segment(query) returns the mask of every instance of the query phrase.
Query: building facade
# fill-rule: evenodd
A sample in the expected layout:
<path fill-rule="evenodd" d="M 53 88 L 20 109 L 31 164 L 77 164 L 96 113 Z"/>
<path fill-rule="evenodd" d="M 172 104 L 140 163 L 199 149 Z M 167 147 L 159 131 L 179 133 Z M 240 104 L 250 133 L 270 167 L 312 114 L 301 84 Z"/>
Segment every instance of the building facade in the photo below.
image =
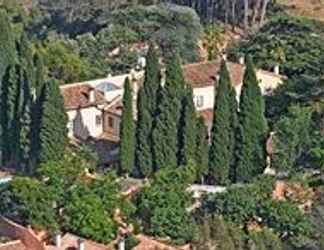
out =
<path fill-rule="evenodd" d="M 123 83 L 128 76 L 132 82 L 134 101 L 133 99 L 135 113 L 134 118 L 136 120 L 136 100 L 138 89 L 144 79 L 144 72 L 140 72 L 133 72 L 129 74 L 106 78 L 82 83 L 70 84 L 62 86 L 61 90 L 65 101 L 65 105 L 69 119 L 69 137 L 76 137 L 84 140 L 90 137 L 95 138 L 105 135 L 113 137 L 118 140 L 122 110 Z M 183 66 L 183 71 L 186 82 L 193 87 L 194 102 L 197 112 L 201 114 L 204 118 L 208 127 L 212 124 L 212 115 L 216 91 L 215 87 L 219 77 L 219 73 L 221 65 L 221 61 L 206 62 L 191 64 Z M 261 90 L 264 95 L 269 95 L 276 88 L 283 83 L 284 77 L 278 74 L 278 70 L 271 72 L 257 69 L 256 74 L 259 81 Z M 237 100 L 239 101 L 245 69 L 245 64 L 227 62 L 227 66 L 230 74 L 231 81 L 237 93 Z"/>

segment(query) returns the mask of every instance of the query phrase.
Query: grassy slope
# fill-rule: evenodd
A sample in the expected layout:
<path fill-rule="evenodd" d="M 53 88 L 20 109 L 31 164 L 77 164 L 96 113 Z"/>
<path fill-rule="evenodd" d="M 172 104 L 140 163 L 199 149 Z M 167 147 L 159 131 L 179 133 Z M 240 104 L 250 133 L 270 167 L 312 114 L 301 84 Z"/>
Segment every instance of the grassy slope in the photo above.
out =
<path fill-rule="evenodd" d="M 324 0 L 277 0 L 277 2 L 287 8 L 288 12 L 295 15 L 308 17 L 317 19 L 323 21 L 324 21 Z"/>

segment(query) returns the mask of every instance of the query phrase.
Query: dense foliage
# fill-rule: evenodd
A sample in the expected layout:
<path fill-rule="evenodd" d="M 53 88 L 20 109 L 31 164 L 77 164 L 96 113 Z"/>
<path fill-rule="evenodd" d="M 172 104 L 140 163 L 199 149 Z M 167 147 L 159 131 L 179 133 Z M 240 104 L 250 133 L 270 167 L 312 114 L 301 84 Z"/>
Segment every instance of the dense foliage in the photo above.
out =
<path fill-rule="evenodd" d="M 0 210 L 2 214 L 14 220 L 24 224 L 28 224 L 37 229 L 45 229 L 49 230 L 53 233 L 58 230 L 68 230 L 86 238 L 90 238 L 96 241 L 107 243 L 116 238 L 117 230 L 117 223 L 114 219 L 114 214 L 116 209 L 120 209 L 123 215 L 127 216 L 133 213 L 134 209 L 130 202 L 120 195 L 121 187 L 116 178 L 113 174 L 108 174 L 102 177 L 96 179 L 86 174 L 86 160 L 77 156 L 69 154 L 59 161 L 46 163 L 41 166 L 39 170 L 39 178 L 17 177 L 10 183 L 8 188 L 1 192 L 0 199 Z"/>
<path fill-rule="evenodd" d="M 233 50 L 232 53 L 238 57 L 243 54 L 247 54 L 252 57 L 257 66 L 262 68 L 271 69 L 278 64 L 281 68 L 281 73 L 289 77 L 296 75 L 305 74 L 317 76 L 323 72 L 323 68 L 324 48 L 323 50 L 324 33 L 323 24 L 317 21 L 311 20 L 305 18 L 288 16 L 283 15 L 273 18 L 270 22 L 263 26 L 261 30 L 246 43 Z"/>
<path fill-rule="evenodd" d="M 151 235 L 159 237 L 169 237 L 177 242 L 177 243 L 182 244 L 190 241 L 193 234 L 193 227 L 192 220 L 188 211 L 187 210 L 191 205 L 191 197 L 189 193 L 183 192 L 193 180 L 195 176 L 192 167 L 188 166 L 187 168 L 180 168 L 176 169 L 167 167 L 161 170 L 157 173 L 152 181 L 152 183 L 141 192 L 137 200 L 137 214 L 142 223 L 145 232 Z"/>
<path fill-rule="evenodd" d="M 221 194 L 217 194 L 207 199 L 203 206 L 203 211 L 209 213 L 213 213 L 224 216 L 224 219 L 247 228 L 250 223 L 254 223 L 271 228 L 279 235 L 286 235 L 291 237 L 304 236 L 309 236 L 311 233 L 311 226 L 308 220 L 294 202 L 289 200 L 283 201 L 276 201 L 271 199 L 273 187 L 273 179 L 269 177 L 264 177 L 257 180 L 251 184 L 244 186 L 233 186 L 226 192 Z"/>

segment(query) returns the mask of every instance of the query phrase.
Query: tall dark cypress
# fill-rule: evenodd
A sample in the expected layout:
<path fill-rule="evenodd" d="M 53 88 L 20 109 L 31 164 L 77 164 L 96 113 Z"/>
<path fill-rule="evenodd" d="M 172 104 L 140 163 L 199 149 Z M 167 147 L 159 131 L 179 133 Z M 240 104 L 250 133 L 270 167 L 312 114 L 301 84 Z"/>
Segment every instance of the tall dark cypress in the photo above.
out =
<path fill-rule="evenodd" d="M 132 171 L 134 166 L 135 146 L 135 129 L 133 113 L 133 105 L 132 90 L 130 84 L 130 80 L 127 78 L 124 85 L 123 106 L 123 111 L 121 120 L 120 137 L 120 161 L 119 168 L 121 174 L 128 174 Z"/>
<path fill-rule="evenodd" d="M 238 109 L 237 94 L 235 88 L 231 85 L 229 96 L 230 104 L 231 122 L 230 143 L 230 150 L 232 153 L 229 175 L 230 182 L 235 183 L 236 181 L 236 165 L 237 161 L 236 156 L 237 145 L 238 127 Z"/>
<path fill-rule="evenodd" d="M 157 109 L 157 98 L 159 86 L 161 81 L 160 76 L 160 72 L 159 59 L 156 51 L 153 44 L 151 45 L 147 55 L 147 64 L 145 72 L 145 77 L 143 86 L 140 89 L 138 94 L 137 105 L 138 115 L 136 131 L 136 141 L 135 158 L 136 172 L 143 177 L 147 177 L 152 173 L 153 169 L 153 150 L 152 133 L 153 121 L 156 115 Z"/>
<path fill-rule="evenodd" d="M 13 152 L 13 145 L 16 145 L 13 142 L 14 138 L 14 134 L 17 129 L 15 126 L 15 110 L 16 100 L 18 93 L 18 86 L 19 80 L 18 76 L 19 72 L 18 67 L 14 66 L 9 66 L 6 71 L 2 80 L 0 102 L 1 117 L 0 115 L 1 123 L 1 131 L 2 129 L 1 139 L 2 163 L 5 164 L 11 160 Z"/>
<path fill-rule="evenodd" d="M 19 150 L 18 154 L 19 158 L 18 159 L 20 166 L 21 171 L 27 173 L 32 174 L 33 170 L 31 164 L 31 128 L 32 124 L 31 109 L 32 102 L 31 93 L 30 83 L 27 78 L 27 72 L 25 75 L 26 78 L 23 85 L 23 105 L 22 112 L 20 117 L 19 136 Z"/>
<path fill-rule="evenodd" d="M 232 115 L 230 95 L 231 87 L 231 82 L 228 70 L 227 71 L 226 63 L 224 62 L 221 69 L 219 83 L 218 81 L 218 86 L 215 86 L 215 98 L 213 119 L 213 123 L 211 133 L 211 144 L 209 152 L 209 174 L 214 180 L 218 185 L 224 185 L 228 184 L 229 180 L 229 176 L 232 158 L 233 157 L 232 140 L 231 136 L 232 130 Z"/>
<path fill-rule="evenodd" d="M 257 175 L 262 173 L 265 167 L 266 162 L 265 159 L 266 156 L 265 151 L 265 144 L 267 133 L 267 123 L 264 114 L 265 110 L 265 106 L 252 61 L 249 57 L 248 59 L 243 81 L 243 85 L 240 99 L 239 126 L 238 151 L 238 158 L 236 174 L 237 181 L 242 182 L 247 182 Z"/>
<path fill-rule="evenodd" d="M 40 132 L 42 113 L 42 108 L 45 96 L 45 77 L 46 73 L 44 67 L 42 58 L 38 53 L 34 57 L 34 75 L 35 77 L 32 88 L 32 107 L 31 105 L 32 111 L 32 121 L 31 142 L 31 165 L 35 165 L 39 160 L 40 140 Z"/>
<path fill-rule="evenodd" d="M 0 36 L 0 79 L 3 79 L 2 78 L 5 73 L 8 66 L 11 65 L 16 64 L 16 50 L 15 43 L 13 35 L 14 34 L 10 25 L 10 24 L 7 13 L 5 10 L 1 9 L 0 12 L 0 25 L 1 29 Z"/>
<path fill-rule="evenodd" d="M 164 86 L 160 88 L 159 104 L 157 117 L 155 121 L 155 126 L 153 132 L 154 165 L 156 169 L 167 167 L 177 167 L 178 138 L 178 129 L 181 107 L 181 100 L 183 96 L 184 82 L 179 56 L 175 56 L 168 61 L 166 68 L 166 80 Z"/>
<path fill-rule="evenodd" d="M 149 112 L 147 108 L 147 97 L 144 87 L 141 87 L 138 94 L 137 104 L 138 116 L 136 134 L 136 146 L 135 150 L 136 170 L 136 175 L 139 175 L 143 177 L 147 177 L 151 175 L 153 171 L 152 136 L 151 137 L 152 130 L 152 126 L 153 118 Z"/>
<path fill-rule="evenodd" d="M 62 159 L 66 147 L 67 141 L 67 116 L 65 112 L 63 96 L 61 95 L 58 83 L 57 81 L 50 81 L 46 83 L 44 91 L 44 101 L 42 104 L 42 114 L 40 132 L 40 144 L 39 157 L 38 159 L 42 162 L 53 161 Z"/>
<path fill-rule="evenodd" d="M 199 117 L 197 122 L 196 131 L 196 137 L 195 158 L 195 163 L 197 167 L 196 172 L 197 176 L 197 180 L 201 181 L 201 183 L 205 182 L 203 180 L 204 176 L 208 174 L 208 148 L 209 150 L 208 129 L 204 123 L 204 119 L 203 117 Z"/>
<path fill-rule="evenodd" d="M 195 161 L 195 153 L 196 131 L 196 122 L 197 124 L 196 116 L 196 112 L 195 107 L 193 101 L 193 92 L 191 86 L 187 85 L 185 92 L 186 92 L 182 102 L 182 107 L 179 125 L 179 147 L 178 164 L 183 166 L 187 165 L 191 161 Z"/>
<path fill-rule="evenodd" d="M 0 127 L 0 163 L 4 164 L 10 158 L 8 150 L 8 145 L 6 141 L 7 139 L 5 134 L 6 130 L 7 132 L 8 122 L 3 121 L 7 119 L 7 114 L 8 110 L 4 106 L 7 101 L 3 100 L 7 98 L 5 93 L 2 92 L 9 86 L 2 86 L 4 82 L 8 81 L 8 77 L 10 69 L 7 68 L 16 64 L 16 50 L 15 43 L 12 30 L 9 21 L 7 13 L 5 10 L 1 9 L 0 12 L 0 25 L 1 29 L 0 36 L 0 94 L 1 98 L 0 111 L 0 120 L 1 118 Z M 7 76 L 4 75 L 7 74 Z"/>

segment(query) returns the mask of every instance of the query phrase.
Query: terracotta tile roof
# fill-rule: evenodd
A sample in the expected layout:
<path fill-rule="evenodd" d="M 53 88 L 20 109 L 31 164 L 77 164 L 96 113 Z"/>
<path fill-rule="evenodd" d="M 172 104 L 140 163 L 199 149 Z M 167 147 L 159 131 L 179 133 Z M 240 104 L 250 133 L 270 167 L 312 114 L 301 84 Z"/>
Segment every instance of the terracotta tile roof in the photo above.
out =
<path fill-rule="evenodd" d="M 184 75 L 186 82 L 190 84 L 193 88 L 197 88 L 202 87 L 213 85 L 220 70 L 221 65 L 221 61 L 217 60 L 218 61 L 213 61 L 197 63 L 187 65 L 183 66 Z M 237 86 L 241 84 L 243 80 L 245 70 L 245 66 L 240 64 L 226 61 L 227 65 L 230 75 L 233 86 Z M 274 78 L 285 78 L 281 75 L 277 75 L 274 73 L 269 71 L 261 70 L 257 69 L 256 72 L 261 74 L 270 76 Z"/>
<path fill-rule="evenodd" d="M 193 88 L 198 87 L 202 87 L 215 84 L 214 83 L 221 64 L 220 61 L 209 61 L 211 62 L 196 63 L 183 66 L 184 77 L 187 83 L 191 85 Z"/>
<path fill-rule="evenodd" d="M 61 247 L 51 246 L 46 246 L 46 250 L 60 250 L 73 249 L 77 250 L 78 248 L 78 240 L 80 239 L 78 236 L 68 233 L 66 234 L 65 234 L 61 241 Z M 88 240 L 85 240 L 85 249 L 88 250 L 112 250 L 111 248 L 105 245 Z"/>
<path fill-rule="evenodd" d="M 117 98 L 116 96 L 116 99 L 105 106 L 104 110 L 109 113 L 114 114 L 118 116 L 121 116 L 122 114 L 123 108 L 122 97 L 118 96 Z"/>
<path fill-rule="evenodd" d="M 203 117 L 204 121 L 205 121 L 205 125 L 209 128 L 211 128 L 213 121 L 213 109 L 206 109 L 201 111 L 197 114 L 202 117 Z"/>
<path fill-rule="evenodd" d="M 13 241 L 2 244 L 0 244 L 0 250 L 30 250 L 32 249 L 27 249 L 23 243 L 19 240 L 15 240 L 17 241 Z"/>
<path fill-rule="evenodd" d="M 190 249 L 188 245 L 181 247 L 176 247 L 169 245 L 165 243 L 160 242 L 149 237 L 144 235 L 138 235 L 136 238 L 141 242 L 132 250 L 186 250 Z"/>
<path fill-rule="evenodd" d="M 94 106 L 105 103 L 105 98 L 103 93 L 99 91 L 94 89 L 94 88 L 87 84 L 83 84 L 85 85 L 62 86 L 61 88 L 61 92 L 64 98 L 65 108 L 68 110 L 82 108 L 91 107 L 89 106 Z M 91 91 L 95 91 L 95 100 L 94 102 L 90 102 L 90 93 Z"/>

